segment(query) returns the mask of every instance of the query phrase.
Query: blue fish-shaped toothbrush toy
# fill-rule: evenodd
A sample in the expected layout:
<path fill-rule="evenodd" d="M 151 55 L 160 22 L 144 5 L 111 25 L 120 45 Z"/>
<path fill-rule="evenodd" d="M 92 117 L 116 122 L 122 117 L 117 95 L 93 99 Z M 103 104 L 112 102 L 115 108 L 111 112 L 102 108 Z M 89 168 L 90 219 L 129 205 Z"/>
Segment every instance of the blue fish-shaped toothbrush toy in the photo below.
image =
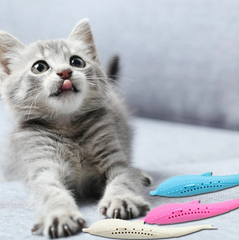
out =
<path fill-rule="evenodd" d="M 155 191 L 150 191 L 150 195 L 154 196 L 155 195 L 169 197 L 182 197 L 195 195 L 207 193 L 221 190 L 239 185 L 239 174 L 232 175 L 218 176 L 212 176 L 212 172 L 207 172 L 200 175 L 188 175 L 176 176 L 168 179 L 159 185 Z"/>

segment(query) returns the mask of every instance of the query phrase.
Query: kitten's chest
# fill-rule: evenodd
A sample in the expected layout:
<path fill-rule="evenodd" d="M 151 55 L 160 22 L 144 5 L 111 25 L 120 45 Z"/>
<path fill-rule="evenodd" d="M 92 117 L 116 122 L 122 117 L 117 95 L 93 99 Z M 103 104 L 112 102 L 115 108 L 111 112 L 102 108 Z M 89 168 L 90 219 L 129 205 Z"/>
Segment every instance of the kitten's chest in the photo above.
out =
<path fill-rule="evenodd" d="M 61 157 L 66 161 L 70 162 L 72 169 L 74 174 L 70 177 L 73 177 L 72 185 L 72 189 L 77 197 L 84 198 L 86 197 L 99 196 L 101 193 L 105 183 L 105 178 L 103 173 L 100 167 L 96 164 L 92 153 L 93 151 L 93 146 L 90 144 L 82 144 L 81 142 L 69 141 L 70 144 L 65 145 L 65 150 L 61 152 Z"/>
<path fill-rule="evenodd" d="M 65 137 L 66 138 L 61 138 L 61 139 L 57 144 L 57 152 L 61 157 L 64 160 L 71 163 L 71 165 L 75 167 L 76 168 L 81 168 L 85 166 L 91 166 L 91 165 L 93 161 L 93 156 L 92 151 L 93 153 L 93 148 L 92 144 L 88 143 L 84 143 L 79 139 L 73 139 Z"/>

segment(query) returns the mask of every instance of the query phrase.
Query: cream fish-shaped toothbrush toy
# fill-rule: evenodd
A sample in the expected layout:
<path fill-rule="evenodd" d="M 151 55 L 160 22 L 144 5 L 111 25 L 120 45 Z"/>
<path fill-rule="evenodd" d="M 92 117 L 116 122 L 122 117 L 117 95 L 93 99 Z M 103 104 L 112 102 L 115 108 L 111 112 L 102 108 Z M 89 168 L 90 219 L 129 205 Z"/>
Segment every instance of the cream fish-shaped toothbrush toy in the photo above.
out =
<path fill-rule="evenodd" d="M 177 237 L 185 235 L 206 229 L 218 229 L 210 225 L 202 225 L 183 227 L 166 228 L 164 227 L 156 227 L 149 225 L 145 225 L 143 221 L 131 221 L 116 219 L 104 219 L 93 224 L 88 228 L 83 228 L 82 232 L 87 232 L 94 235 L 111 238 L 126 239 L 147 239 L 168 238 Z"/>

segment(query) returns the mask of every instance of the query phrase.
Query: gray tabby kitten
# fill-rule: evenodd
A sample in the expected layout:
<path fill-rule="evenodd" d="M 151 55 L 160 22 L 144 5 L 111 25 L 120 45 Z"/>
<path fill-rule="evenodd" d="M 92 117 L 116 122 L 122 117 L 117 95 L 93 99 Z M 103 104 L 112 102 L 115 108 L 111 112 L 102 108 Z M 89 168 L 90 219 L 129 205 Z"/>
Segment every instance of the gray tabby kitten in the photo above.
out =
<path fill-rule="evenodd" d="M 26 46 L 6 32 L 0 32 L 1 92 L 2 97 L 13 116 L 15 124 L 6 148 L 4 168 L 6 180 L 24 180 L 27 185 L 34 204 L 41 214 L 34 224 L 32 231 L 36 234 L 42 234 L 51 238 L 55 238 L 72 235 L 80 231 L 85 223 L 84 217 L 78 209 L 77 199 L 92 196 L 100 196 L 99 211 L 104 215 L 111 218 L 130 218 L 139 216 L 149 209 L 148 203 L 144 201 L 141 195 L 142 187 L 150 183 L 151 178 L 141 171 L 130 166 L 132 133 L 128 121 L 128 115 L 124 105 L 115 92 L 111 83 L 101 68 L 88 20 L 84 19 L 77 24 L 67 40 L 39 41 L 30 45 Z"/>

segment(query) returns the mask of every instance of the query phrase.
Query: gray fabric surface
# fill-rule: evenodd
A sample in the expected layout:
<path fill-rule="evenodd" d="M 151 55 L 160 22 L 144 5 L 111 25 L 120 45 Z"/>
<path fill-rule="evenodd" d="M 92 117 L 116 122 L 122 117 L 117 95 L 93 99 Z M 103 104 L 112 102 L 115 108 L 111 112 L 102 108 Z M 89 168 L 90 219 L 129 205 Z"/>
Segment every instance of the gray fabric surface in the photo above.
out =
<path fill-rule="evenodd" d="M 146 189 L 144 193 L 145 197 L 150 203 L 152 208 L 156 207 L 161 204 L 173 202 L 188 202 L 195 199 L 201 199 L 201 203 L 210 203 L 239 198 L 239 186 L 219 192 L 192 197 L 176 198 L 152 197 L 147 193 L 157 187 L 159 183 L 174 175 L 187 174 L 200 174 L 209 171 L 213 171 L 215 175 L 222 175 L 239 173 L 239 133 L 231 131 L 199 127 L 142 119 L 136 119 L 132 122 L 135 127 L 134 158 L 134 165 L 143 169 L 154 177 L 154 184 Z M 18 182 L 12 182 L 8 183 L 0 183 L 0 240 L 20 240 L 27 239 L 36 240 L 45 239 L 44 237 L 32 236 L 30 232 L 31 225 L 36 215 L 27 202 L 27 192 L 24 186 Z M 202 239 L 209 240 L 218 239 L 237 240 L 239 233 L 238 225 L 239 217 L 239 208 L 229 213 L 219 216 L 204 220 L 181 224 L 177 224 L 173 226 L 184 226 L 200 224 L 212 224 L 218 228 L 218 230 L 207 230 L 183 237 L 181 239 L 197 240 Z M 93 200 L 87 202 L 83 200 L 79 203 L 81 212 L 86 216 L 88 225 L 100 219 L 97 213 L 97 202 Z M 69 238 L 70 239 L 100 239 L 85 233 Z M 0 126 L 6 126 L 7 117 L 3 114 L 0 122 Z M 1 127 L 0 136 L 1 143 L 7 130 Z"/>
<path fill-rule="evenodd" d="M 239 16 L 238 12 L 239 6 L 239 0 L 202 0 L 198 1 L 186 0 L 151 0 L 146 2 L 142 0 L 101 1 L 89 0 L 43 0 L 39 1 L 25 0 L 18 1 L 12 0 L 0 0 L 0 29 L 8 31 L 26 43 L 32 42 L 41 39 L 67 37 L 73 27 L 80 18 L 89 17 L 102 62 L 105 64 L 113 54 L 118 53 L 122 61 L 122 72 L 121 89 L 125 94 L 128 102 L 138 115 L 163 119 L 239 129 L 239 83 L 238 78 L 239 72 Z"/>

